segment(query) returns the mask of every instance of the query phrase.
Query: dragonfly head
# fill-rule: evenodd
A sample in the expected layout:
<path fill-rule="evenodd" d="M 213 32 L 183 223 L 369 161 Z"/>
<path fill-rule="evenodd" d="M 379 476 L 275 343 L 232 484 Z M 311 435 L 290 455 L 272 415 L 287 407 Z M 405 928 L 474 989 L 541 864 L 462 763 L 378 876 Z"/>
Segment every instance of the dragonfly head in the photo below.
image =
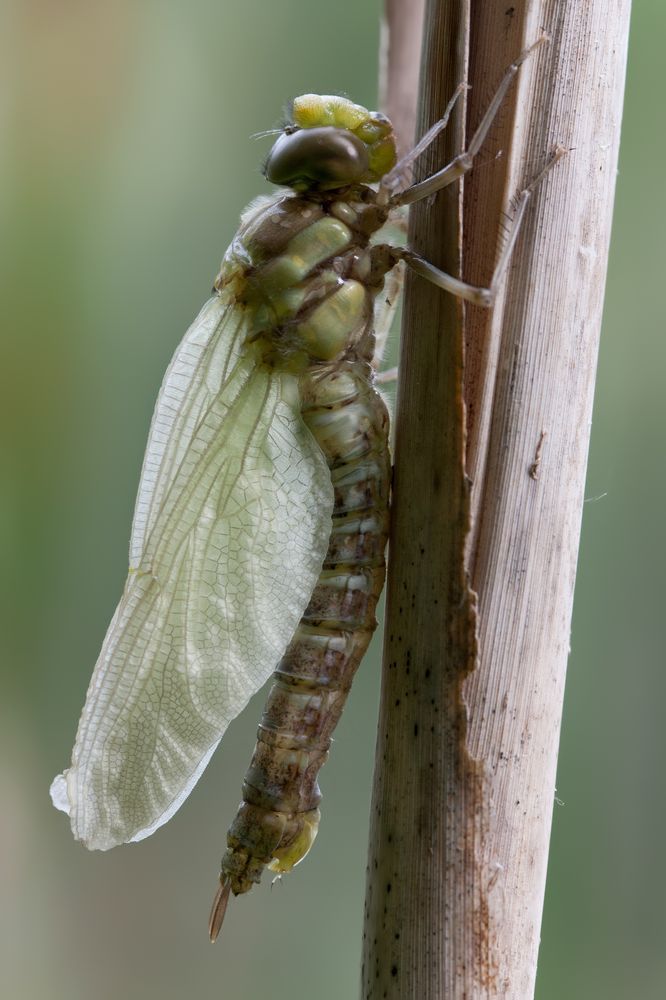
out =
<path fill-rule="evenodd" d="M 302 191 L 311 189 L 332 190 L 360 183 L 378 182 L 396 163 L 395 139 L 390 121 L 382 114 L 370 111 L 342 97 L 307 94 L 294 99 L 292 107 L 292 122 L 287 125 L 270 152 L 264 168 L 265 175 L 270 182 Z"/>

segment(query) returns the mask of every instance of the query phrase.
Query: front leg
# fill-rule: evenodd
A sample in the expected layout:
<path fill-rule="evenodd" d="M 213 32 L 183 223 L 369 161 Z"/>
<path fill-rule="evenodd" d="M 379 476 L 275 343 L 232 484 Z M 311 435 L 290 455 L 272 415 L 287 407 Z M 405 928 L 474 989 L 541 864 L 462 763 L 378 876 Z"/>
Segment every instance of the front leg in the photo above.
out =
<path fill-rule="evenodd" d="M 531 45 L 525 49 L 507 69 L 496 91 L 466 149 L 458 155 L 448 164 L 431 176 L 398 192 L 394 193 L 406 171 L 410 170 L 417 158 L 446 126 L 457 99 L 465 89 L 465 84 L 459 85 L 446 108 L 443 116 L 423 137 L 417 144 L 381 181 L 379 191 L 379 202 L 393 206 L 408 205 L 431 195 L 456 181 L 472 168 L 474 159 L 481 147 L 501 107 L 508 90 L 520 67 L 539 46 L 549 41 L 548 36 L 544 33 Z"/>
<path fill-rule="evenodd" d="M 547 173 L 567 151 L 561 146 L 557 146 L 544 167 L 520 193 L 517 200 L 517 205 L 506 242 L 500 255 L 488 287 L 480 287 L 469 284 L 443 271 L 421 257 L 410 248 L 390 247 L 383 245 L 373 248 L 382 259 L 390 258 L 395 263 L 402 259 L 414 272 L 450 294 L 479 306 L 489 308 L 493 306 L 498 290 L 511 258 L 528 203 L 535 189 Z"/>

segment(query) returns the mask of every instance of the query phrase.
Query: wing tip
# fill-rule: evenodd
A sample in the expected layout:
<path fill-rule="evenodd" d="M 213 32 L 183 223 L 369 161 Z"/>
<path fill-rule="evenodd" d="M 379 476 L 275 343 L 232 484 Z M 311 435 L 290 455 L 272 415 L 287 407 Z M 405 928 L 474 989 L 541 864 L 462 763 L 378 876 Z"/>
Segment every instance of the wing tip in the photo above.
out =
<path fill-rule="evenodd" d="M 67 779 L 67 771 L 57 775 L 53 780 L 49 789 L 50 798 L 54 807 L 65 814 L 70 815 L 71 809 L 71 805 L 68 792 Z"/>

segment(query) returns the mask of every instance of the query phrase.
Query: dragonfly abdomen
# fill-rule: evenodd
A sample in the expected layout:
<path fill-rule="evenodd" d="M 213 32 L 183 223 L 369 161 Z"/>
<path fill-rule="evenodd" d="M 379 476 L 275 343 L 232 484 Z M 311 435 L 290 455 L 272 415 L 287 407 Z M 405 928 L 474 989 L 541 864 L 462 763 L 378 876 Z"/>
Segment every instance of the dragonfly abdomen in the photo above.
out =
<path fill-rule="evenodd" d="M 369 367 L 365 363 L 353 362 L 326 374 L 313 372 L 302 376 L 303 418 L 323 452 L 330 467 L 335 496 L 329 545 L 320 576 L 298 629 L 277 668 L 259 729 L 257 743 L 243 788 L 244 801 L 228 834 L 228 850 L 222 863 L 222 873 L 229 878 L 234 893 L 247 891 L 266 865 L 276 872 L 288 871 L 304 857 L 316 836 L 321 795 L 317 781 L 319 770 L 326 760 L 332 733 L 340 717 L 354 676 L 376 626 L 375 609 L 384 583 L 390 473 L 388 446 L 388 415 L 382 399 L 369 382 Z"/>

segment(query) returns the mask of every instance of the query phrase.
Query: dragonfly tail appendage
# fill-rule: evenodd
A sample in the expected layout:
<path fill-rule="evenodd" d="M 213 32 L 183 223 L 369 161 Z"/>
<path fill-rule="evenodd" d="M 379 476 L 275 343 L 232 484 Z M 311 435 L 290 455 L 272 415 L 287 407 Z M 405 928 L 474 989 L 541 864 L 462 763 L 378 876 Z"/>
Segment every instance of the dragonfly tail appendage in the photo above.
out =
<path fill-rule="evenodd" d="M 219 935 L 226 912 L 231 890 L 231 886 L 230 881 L 226 878 L 222 878 L 213 902 L 210 915 L 208 928 L 210 941 L 214 943 Z"/>

